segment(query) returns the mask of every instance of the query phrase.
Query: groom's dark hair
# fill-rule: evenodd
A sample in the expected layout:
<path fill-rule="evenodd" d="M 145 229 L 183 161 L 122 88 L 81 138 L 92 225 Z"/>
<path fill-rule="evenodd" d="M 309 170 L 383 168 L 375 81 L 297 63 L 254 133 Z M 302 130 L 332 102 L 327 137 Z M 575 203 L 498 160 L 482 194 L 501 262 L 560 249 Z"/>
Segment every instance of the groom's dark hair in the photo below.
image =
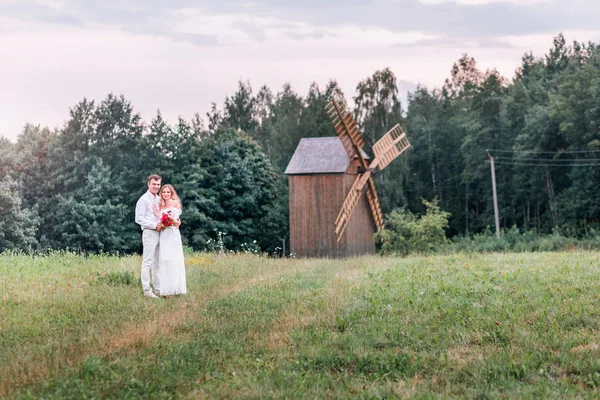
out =
<path fill-rule="evenodd" d="M 153 174 L 148 177 L 148 183 L 149 183 L 154 180 L 162 180 L 162 179 L 159 175 Z"/>

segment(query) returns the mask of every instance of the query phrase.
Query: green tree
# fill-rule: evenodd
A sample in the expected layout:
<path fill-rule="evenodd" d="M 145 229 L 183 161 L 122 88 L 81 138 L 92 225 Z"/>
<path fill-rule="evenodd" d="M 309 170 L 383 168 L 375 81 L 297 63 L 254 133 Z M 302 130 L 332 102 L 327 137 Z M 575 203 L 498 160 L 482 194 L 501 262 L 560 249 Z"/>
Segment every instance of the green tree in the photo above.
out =
<path fill-rule="evenodd" d="M 46 223 L 50 224 L 46 234 L 40 241 L 43 247 L 55 249 L 65 249 L 82 252 L 116 252 L 123 249 L 131 250 L 124 242 L 126 236 L 123 235 L 123 222 L 122 207 L 112 206 L 108 204 L 94 205 L 76 201 L 73 197 L 66 198 L 59 194 L 55 199 L 56 203 L 55 212 L 46 218 Z"/>
<path fill-rule="evenodd" d="M 273 231 L 273 226 L 264 223 L 268 217 L 277 195 L 275 191 L 275 173 L 269 161 L 256 142 L 246 135 L 230 130 L 224 130 L 201 142 L 199 150 L 203 156 L 193 177 L 188 176 L 182 191 L 186 193 L 183 197 L 185 230 L 192 234 L 188 238 L 189 242 L 194 248 L 203 249 L 209 239 L 216 239 L 216 232 L 226 232 L 227 246 L 232 249 L 239 249 L 243 243 L 252 243 L 255 239 L 263 250 L 273 245 L 272 238 L 281 233 Z M 193 180 L 198 182 L 195 190 L 189 187 Z"/>
<path fill-rule="evenodd" d="M 256 126 L 257 122 L 254 117 L 254 111 L 256 104 L 256 100 L 252 94 L 252 89 L 249 82 L 245 83 L 240 81 L 238 83 L 238 90 L 233 96 L 225 98 L 224 111 L 224 116 L 223 123 L 229 127 L 246 132 L 253 130 Z"/>
<path fill-rule="evenodd" d="M 67 197 L 59 194 L 53 198 L 54 205 L 51 209 L 51 214 L 47 215 L 44 220 L 47 225 L 40 241 L 45 248 L 60 249 L 67 249 L 84 252 L 126 253 L 138 250 L 139 236 L 139 231 L 124 229 L 130 222 L 128 218 L 128 205 L 124 204 L 117 184 L 114 180 L 111 168 L 104 164 L 102 160 L 96 158 L 90 171 L 80 189 Z"/>
<path fill-rule="evenodd" d="M 308 94 L 304 100 L 305 105 L 300 116 L 299 127 L 301 138 L 310 137 L 323 137 L 336 136 L 335 131 L 325 111 L 325 107 L 332 97 L 327 95 L 327 91 L 331 90 L 328 86 L 323 93 L 316 83 L 311 83 Z M 334 81 L 327 84 L 329 86 L 338 84 Z"/>
<path fill-rule="evenodd" d="M 46 128 L 27 124 L 22 133 L 18 137 L 14 149 L 16 156 L 16 164 L 12 172 L 11 176 L 20 182 L 21 192 L 21 197 L 24 203 L 25 207 L 30 208 L 34 206 L 39 198 L 43 198 L 47 196 L 47 190 L 46 183 L 49 171 L 48 166 L 48 155 L 52 146 L 53 142 L 56 138 L 56 133 Z"/>
<path fill-rule="evenodd" d="M 462 130 L 458 128 L 452 101 L 444 97 L 439 90 L 429 91 L 425 88 L 420 87 L 414 93 L 409 94 L 409 106 L 407 118 L 407 134 L 414 149 L 404 156 L 408 162 L 406 182 L 403 186 L 407 197 L 407 206 L 410 211 L 420 214 L 426 211 L 424 205 L 420 199 L 432 200 L 437 197 L 441 208 L 451 213 L 453 217 L 450 221 L 448 233 L 452 235 L 464 232 L 464 188 L 461 184 L 460 176 L 464 168 L 464 162 L 459 151 L 462 138 L 460 134 Z"/>
<path fill-rule="evenodd" d="M 37 215 L 36 208 L 30 209 L 23 207 L 19 191 L 19 184 L 7 176 L 0 180 L 0 252 L 8 250 L 14 250 L 31 251 L 37 248 L 36 234 L 40 221 Z"/>
<path fill-rule="evenodd" d="M 304 109 L 304 100 L 296 93 L 295 93 L 289 84 L 285 84 L 282 91 L 277 94 L 272 109 L 272 115 L 266 123 L 271 126 L 273 140 L 271 142 L 271 161 L 277 173 L 283 173 L 285 170 L 303 134 L 300 123 L 300 119 Z"/>
<path fill-rule="evenodd" d="M 276 147 L 275 141 L 278 133 L 275 130 L 273 126 L 273 109 L 274 95 L 268 87 L 263 86 L 260 90 L 256 97 L 256 101 L 254 109 L 254 117 L 258 122 L 256 128 L 248 132 L 247 132 L 261 147 L 269 159 L 272 161 L 275 155 L 274 150 Z"/>
<path fill-rule="evenodd" d="M 17 161 L 17 155 L 14 149 L 14 145 L 11 141 L 4 137 L 0 137 L 0 179 L 3 179 L 11 174 L 15 173 L 15 168 Z"/>
<path fill-rule="evenodd" d="M 398 96 L 397 80 L 391 69 L 387 68 L 376 72 L 371 76 L 360 82 L 357 86 L 357 94 L 354 98 L 355 107 L 354 112 L 355 119 L 361 128 L 366 143 L 370 147 L 390 129 L 402 120 L 402 113 L 401 106 Z"/>
<path fill-rule="evenodd" d="M 593 46 L 588 47 L 574 43 L 575 51 L 569 62 L 569 66 L 565 69 L 556 94 L 551 97 L 550 101 L 549 112 L 554 120 L 560 121 L 558 127 L 559 133 L 572 151 L 600 151 L 600 51 Z M 564 154 L 563 160 L 571 160 L 570 164 L 592 164 L 592 166 L 578 166 L 572 168 L 565 173 L 561 187 L 566 188 L 557 195 L 556 208 L 561 211 L 564 218 L 560 225 L 565 225 L 579 233 L 588 233 L 588 221 L 594 221 L 600 214 L 600 202 L 596 194 L 597 188 L 600 183 L 600 174 L 593 164 L 599 153 L 591 153 Z"/>

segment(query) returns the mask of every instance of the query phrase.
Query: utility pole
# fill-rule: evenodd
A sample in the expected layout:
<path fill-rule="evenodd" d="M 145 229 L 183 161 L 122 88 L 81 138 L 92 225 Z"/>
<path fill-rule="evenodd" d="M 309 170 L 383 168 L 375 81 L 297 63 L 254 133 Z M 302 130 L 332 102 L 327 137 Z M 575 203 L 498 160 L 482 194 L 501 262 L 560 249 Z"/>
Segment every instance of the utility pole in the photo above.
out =
<path fill-rule="evenodd" d="M 492 181 L 494 211 L 495 217 L 496 237 L 499 238 L 500 236 L 499 219 L 497 199 L 496 184 L 495 174 L 494 159 L 490 154 L 488 150 L 487 153 L 490 160 Z"/>

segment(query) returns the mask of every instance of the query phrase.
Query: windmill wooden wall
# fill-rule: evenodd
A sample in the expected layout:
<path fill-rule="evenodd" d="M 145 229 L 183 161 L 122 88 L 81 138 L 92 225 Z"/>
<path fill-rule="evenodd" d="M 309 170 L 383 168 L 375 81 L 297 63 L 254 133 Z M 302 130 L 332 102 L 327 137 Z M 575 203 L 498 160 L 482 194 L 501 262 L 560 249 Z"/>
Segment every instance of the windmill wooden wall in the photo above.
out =
<path fill-rule="evenodd" d="M 373 237 L 375 226 L 366 196 L 362 196 L 354 211 L 343 236 L 338 243 L 334 231 L 336 218 L 348 193 L 358 174 L 358 159 L 350 160 L 338 137 L 318 138 L 302 139 L 286 171 L 288 175 L 290 220 L 290 251 L 300 257 L 343 257 L 375 253 L 375 245 Z"/>

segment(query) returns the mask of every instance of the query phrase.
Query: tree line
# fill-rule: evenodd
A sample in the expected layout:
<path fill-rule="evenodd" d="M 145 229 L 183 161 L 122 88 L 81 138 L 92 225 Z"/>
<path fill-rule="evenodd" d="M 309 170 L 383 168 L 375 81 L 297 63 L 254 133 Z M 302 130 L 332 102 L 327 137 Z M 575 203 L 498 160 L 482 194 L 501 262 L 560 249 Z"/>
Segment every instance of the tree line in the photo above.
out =
<path fill-rule="evenodd" d="M 132 220 L 136 200 L 144 192 L 147 175 L 157 173 L 176 187 L 184 205 L 182 233 L 187 246 L 200 251 L 220 237 L 231 250 L 255 246 L 263 251 L 281 252 L 288 237 L 287 179 L 283 173 L 301 137 L 336 136 L 323 108 L 333 95 L 345 95 L 333 79 L 323 89 L 312 83 L 306 96 L 297 94 L 288 83 L 276 94 L 264 85 L 255 92 L 249 82 L 240 82 L 236 92 L 211 108 L 204 118 L 197 114 L 190 120 L 166 121 L 159 113 L 147 124 L 124 96 L 110 94 L 99 103 L 85 99 L 70 109 L 70 117 L 64 126 L 55 130 L 27 124 L 15 142 L 0 138 L 0 251 L 8 249 L 36 250 L 67 249 L 89 252 L 134 252 L 140 249 L 139 229 Z M 419 87 L 409 95 L 406 109 L 399 100 L 397 79 L 390 69 L 382 69 L 358 83 L 355 94 L 347 97 L 366 142 L 366 150 L 399 121 L 414 147 L 375 177 L 384 215 L 400 209 L 417 214 L 424 213 L 427 202 L 436 201 L 442 211 L 449 214 L 447 236 L 472 235 L 494 226 L 489 156 L 495 159 L 500 222 L 503 228 L 578 236 L 594 234 L 600 220 L 600 202 L 596 193 L 600 181 L 600 51 L 598 44 L 568 43 L 558 34 L 547 54 L 540 58 L 526 53 L 512 80 L 501 76 L 496 70 L 480 71 L 474 59 L 465 54 L 451 67 L 450 76 L 441 88 Z"/>

